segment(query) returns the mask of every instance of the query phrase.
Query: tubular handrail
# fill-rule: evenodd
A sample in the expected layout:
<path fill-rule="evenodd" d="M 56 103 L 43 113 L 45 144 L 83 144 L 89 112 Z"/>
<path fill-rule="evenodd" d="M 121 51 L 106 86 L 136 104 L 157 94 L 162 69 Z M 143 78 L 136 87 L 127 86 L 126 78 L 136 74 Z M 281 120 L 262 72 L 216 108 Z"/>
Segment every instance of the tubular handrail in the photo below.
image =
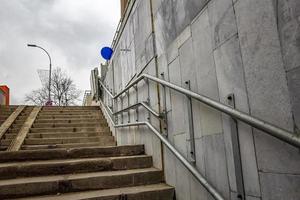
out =
<path fill-rule="evenodd" d="M 101 108 L 102 107 L 103 107 L 106 114 L 109 118 L 114 128 L 120 128 L 124 127 L 139 126 L 143 125 L 148 127 L 160 140 L 176 157 L 192 174 L 203 186 L 216 200 L 225 200 L 221 195 L 201 174 L 177 149 L 154 127 L 148 122 L 138 122 L 122 124 L 115 124 L 114 120 L 111 117 L 112 112 L 109 110 L 110 113 L 108 113 L 107 106 L 106 107 L 100 99 Z"/>
<path fill-rule="evenodd" d="M 267 133 L 300 149 L 300 138 L 293 133 L 260 119 L 238 110 L 205 96 L 191 91 L 177 85 L 147 74 L 142 74 L 126 87 L 122 91 L 115 95 L 110 92 L 100 80 L 100 83 L 104 89 L 110 96 L 113 100 L 117 98 L 134 86 L 142 80 L 146 79 L 160 84 L 195 99 L 215 109 L 227 114 L 232 117 L 254 127 Z"/>
<path fill-rule="evenodd" d="M 163 117 L 144 102 L 140 102 L 129 106 L 126 108 L 120 110 L 113 113 L 111 114 L 116 115 L 118 115 L 122 113 L 135 108 L 141 106 L 143 107 L 156 117 L 159 118 Z"/>

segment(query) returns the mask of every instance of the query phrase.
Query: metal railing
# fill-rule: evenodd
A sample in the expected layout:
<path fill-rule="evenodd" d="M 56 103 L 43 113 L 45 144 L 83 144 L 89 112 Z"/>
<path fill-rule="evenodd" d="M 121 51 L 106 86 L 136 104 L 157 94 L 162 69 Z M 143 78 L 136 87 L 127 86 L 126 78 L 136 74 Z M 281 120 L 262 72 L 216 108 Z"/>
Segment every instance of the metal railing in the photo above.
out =
<path fill-rule="evenodd" d="M 101 108 L 102 107 L 103 107 L 106 114 L 109 117 L 113 127 L 116 128 L 128 127 L 135 126 L 147 126 L 162 142 L 176 157 L 191 173 L 206 189 L 216 200 L 225 200 L 221 195 L 205 178 L 184 156 L 164 137 L 159 131 L 148 122 L 138 122 L 122 124 L 115 124 L 114 120 L 110 117 L 115 113 L 113 113 L 106 107 L 100 99 Z"/>
<path fill-rule="evenodd" d="M 227 114 L 233 118 L 237 120 L 241 121 L 247 124 L 279 139 L 289 144 L 298 148 L 300 147 L 300 138 L 293 133 L 250 115 L 219 102 L 200 94 L 198 94 L 189 90 L 174 84 L 158 78 L 147 74 L 142 74 L 135 80 L 131 83 L 124 89 L 114 96 L 100 80 L 100 84 L 104 90 L 108 94 L 112 101 L 116 100 L 118 98 L 123 94 L 128 92 L 132 87 L 136 87 L 139 82 L 143 80 L 149 80 L 159 84 L 163 86 L 164 88 L 167 87 L 185 95 L 189 98 L 195 99 L 217 110 Z M 117 115 L 140 106 L 142 106 L 146 109 L 152 114 L 156 117 L 161 119 L 164 116 L 152 109 L 147 103 L 143 102 L 137 102 L 136 104 L 130 105 L 126 108 L 114 112 L 110 109 L 108 114 L 112 123 L 115 128 L 134 126 L 146 125 L 171 151 L 184 165 L 195 177 L 207 190 L 214 198 L 219 200 L 224 199 L 217 191 L 213 186 L 208 183 L 206 179 L 202 176 L 194 166 L 190 164 L 188 160 L 177 151 L 175 147 L 171 144 L 168 141 L 165 137 L 148 122 L 139 122 L 123 124 L 115 124 L 115 121 L 110 117 L 116 115 Z M 108 107 L 101 102 L 102 107 L 107 111 Z"/>

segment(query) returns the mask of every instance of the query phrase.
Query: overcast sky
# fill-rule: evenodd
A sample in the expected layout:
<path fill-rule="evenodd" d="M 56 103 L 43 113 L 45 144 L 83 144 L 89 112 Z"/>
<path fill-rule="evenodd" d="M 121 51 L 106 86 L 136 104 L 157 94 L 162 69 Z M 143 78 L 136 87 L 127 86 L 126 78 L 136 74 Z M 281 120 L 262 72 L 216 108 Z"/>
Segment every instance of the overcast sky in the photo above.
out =
<path fill-rule="evenodd" d="M 20 104 L 24 103 L 24 95 L 34 89 L 41 87 L 40 80 L 37 73 L 37 69 L 49 69 L 49 61 L 47 55 L 39 49 L 35 48 L 27 48 L 26 43 L 33 43 L 43 47 L 51 54 L 53 67 L 61 67 L 72 77 L 79 89 L 83 90 L 90 89 L 89 80 L 90 70 L 97 66 L 103 61 L 100 57 L 100 51 L 101 47 L 110 45 L 120 17 L 120 0 L 0 0 L 0 85 L 4 84 L 9 86 L 11 94 L 11 104 Z"/>

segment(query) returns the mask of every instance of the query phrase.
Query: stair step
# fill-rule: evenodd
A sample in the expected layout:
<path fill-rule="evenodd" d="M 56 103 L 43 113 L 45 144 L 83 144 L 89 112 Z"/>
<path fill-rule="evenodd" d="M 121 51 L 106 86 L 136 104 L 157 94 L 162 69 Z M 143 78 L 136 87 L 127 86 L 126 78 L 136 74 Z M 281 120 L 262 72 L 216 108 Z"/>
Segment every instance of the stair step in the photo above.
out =
<path fill-rule="evenodd" d="M 104 119 L 104 117 L 103 116 L 99 114 L 100 115 L 51 115 L 39 116 L 38 115 L 37 120 L 44 119 Z"/>
<path fill-rule="evenodd" d="M 24 198 L 18 200 L 120 200 L 122 195 L 126 195 L 128 200 L 174 200 L 174 188 L 165 184 L 161 183 L 159 184 L 155 184 L 140 186 L 130 187 L 126 187 L 114 189 L 98 190 L 87 191 L 81 192 L 75 192 L 71 193 L 59 194 L 51 196 L 43 196 Z"/>
<path fill-rule="evenodd" d="M 88 123 L 90 122 L 84 123 L 34 123 L 32 127 L 35 128 L 47 128 L 64 127 L 92 127 L 107 126 L 107 122 L 100 121 L 96 123 Z"/>
<path fill-rule="evenodd" d="M 59 159 L 82 158 L 108 157 L 124 156 L 141 155 L 145 153 L 143 145 L 125 145 L 127 146 L 104 147 L 86 147 L 66 149 L 58 149 L 36 150 L 28 150 L 12 152 L 0 152 L 0 163 L 6 162 L 17 161 L 43 160 Z"/>
<path fill-rule="evenodd" d="M 108 146 L 115 146 L 117 142 L 113 141 L 112 142 L 108 142 L 104 143 L 105 142 L 98 142 L 84 143 L 80 143 L 62 144 L 51 144 L 45 145 L 22 145 L 21 149 L 24 150 L 31 150 L 48 149 L 53 149 L 58 148 L 64 149 L 84 147 L 91 147 Z"/>
<path fill-rule="evenodd" d="M 114 142 L 114 137 L 112 136 L 99 136 L 97 137 L 80 137 L 62 138 L 44 138 L 38 139 L 34 138 L 32 139 L 25 139 L 25 145 L 32 145 L 49 144 L 61 144 L 80 143 L 85 143 L 98 142 L 109 143 Z"/>
<path fill-rule="evenodd" d="M 42 114 L 89 114 L 98 113 L 96 114 L 100 113 L 99 110 L 46 110 L 48 111 L 43 110 L 39 113 Z"/>
<path fill-rule="evenodd" d="M 148 168 L 152 167 L 152 157 L 144 155 L 140 155 L 136 156 L 117 157 L 97 158 L 85 158 L 75 159 L 55 160 L 37 161 L 5 163 L 0 164 L 0 179 L 10 179 L 22 177 L 28 177 L 50 175 L 68 174 L 73 173 L 95 172 L 106 171 L 125 170 L 141 168 Z"/>
<path fill-rule="evenodd" d="M 100 116 L 100 113 L 96 112 L 86 113 L 88 112 L 81 112 L 73 113 L 75 112 L 65 113 L 46 113 L 40 112 L 38 116 L 40 117 L 47 116 Z"/>
<path fill-rule="evenodd" d="M 42 111 L 51 110 L 100 110 L 99 106 L 52 106 L 50 107 L 44 107 L 43 106 Z"/>
<path fill-rule="evenodd" d="M 23 119 L 19 119 L 17 118 L 14 122 L 14 124 L 22 124 L 23 125 L 26 120 L 25 118 Z"/>
<path fill-rule="evenodd" d="M 54 138 L 71 137 L 88 137 L 105 136 L 110 136 L 111 134 L 111 132 L 60 132 L 56 133 L 28 133 L 27 138 Z M 10 134 L 12 135 L 14 135 L 15 134 Z M 9 137 L 11 136 L 7 136 Z"/>
<path fill-rule="evenodd" d="M 32 195 L 42 195 L 81 191 L 85 190 L 108 189 L 123 187 L 137 186 L 149 184 L 155 184 L 163 182 L 163 171 L 153 168 L 146 168 L 144 169 L 137 169 L 116 171 L 100 172 L 85 173 L 75 174 L 59 175 L 51 176 L 45 176 L 26 178 L 21 178 L 5 180 L 0 180 L 0 198 L 11 198 L 28 196 Z"/>
<path fill-rule="evenodd" d="M 91 119 L 37 119 L 36 118 L 35 123 L 73 123 L 71 124 L 78 123 L 88 123 L 86 122 L 95 123 L 99 123 L 97 122 L 103 123 L 107 121 L 103 119 L 101 120 L 97 119 L 93 119 L 93 118 Z"/>
<path fill-rule="evenodd" d="M 30 133 L 42 133 L 49 132 L 53 133 L 58 132 L 106 132 L 110 131 L 109 127 L 73 127 L 70 127 L 66 128 L 32 128 L 30 129 Z M 14 131 L 12 128 L 11 132 L 13 133 Z"/>
<path fill-rule="evenodd" d="M 82 143 L 86 143 L 97 142 L 106 144 L 107 143 L 112 144 L 110 143 L 114 142 L 114 137 L 112 136 L 99 136 L 97 137 L 79 137 L 59 138 L 29 138 L 25 139 L 24 144 L 25 145 L 48 145 L 63 144 Z M 1 140 L 1 145 L 3 145 L 3 146 L 11 144 L 12 140 L 13 139 L 5 139 Z"/>

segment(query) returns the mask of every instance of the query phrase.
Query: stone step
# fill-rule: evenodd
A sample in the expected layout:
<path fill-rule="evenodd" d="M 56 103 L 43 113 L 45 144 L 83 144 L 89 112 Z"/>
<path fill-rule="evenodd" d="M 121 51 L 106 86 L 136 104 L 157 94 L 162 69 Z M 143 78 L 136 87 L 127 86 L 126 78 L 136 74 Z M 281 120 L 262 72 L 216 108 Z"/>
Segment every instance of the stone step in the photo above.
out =
<path fill-rule="evenodd" d="M 27 145 L 54 145 L 63 144 L 82 143 L 90 143 L 94 142 L 106 144 L 110 144 L 114 143 L 114 137 L 112 136 L 99 136 L 97 137 L 80 137 L 60 138 L 32 138 L 34 139 L 30 138 L 25 139 L 24 143 L 22 144 Z M 12 139 L 2 139 L 0 143 L 4 146 L 8 146 L 12 141 Z"/>
<path fill-rule="evenodd" d="M 101 115 L 55 115 L 57 116 L 53 115 L 45 115 L 43 116 L 39 116 L 38 115 L 37 120 L 49 119 L 47 120 L 52 119 L 103 119 L 105 118 Z"/>
<path fill-rule="evenodd" d="M 74 127 L 70 127 L 66 128 L 32 128 L 30 129 L 30 133 L 43 133 L 47 132 L 51 133 L 64 132 L 108 132 L 110 131 L 109 127 L 76 127 L 72 128 Z M 11 133 L 12 133 L 16 130 L 10 129 Z"/>
<path fill-rule="evenodd" d="M 68 114 L 72 114 L 75 113 L 73 114 L 84 113 L 100 113 L 100 110 L 43 110 L 39 113 L 42 114 L 60 114 L 64 113 Z"/>
<path fill-rule="evenodd" d="M 88 123 L 34 123 L 32 126 L 32 128 L 47 128 L 64 127 L 98 127 L 107 126 L 107 122 L 101 121 L 94 123 L 96 122 L 91 123 L 87 122 Z M 12 125 L 16 127 L 21 125 L 22 127 L 22 124 L 15 124 L 17 125 Z"/>
<path fill-rule="evenodd" d="M 48 113 L 40 112 L 38 116 L 79 116 L 83 115 L 86 116 L 86 115 L 90 116 L 91 115 L 93 116 L 102 115 L 98 112 L 81 112 L 75 113 L 77 112 L 63 113 Z"/>
<path fill-rule="evenodd" d="M 0 179 L 11 179 L 23 177 L 29 177 L 51 175 L 67 174 L 74 173 L 95 172 L 106 171 L 125 170 L 143 168 L 148 168 L 152 167 L 152 157 L 144 155 L 139 155 L 137 156 L 116 157 L 98 158 L 87 158 L 71 159 L 57 160 L 35 161 L 18 162 L 8 163 L 0 163 Z"/>
<path fill-rule="evenodd" d="M 17 135 L 18 134 L 7 133 L 3 135 L 5 136 L 2 137 L 2 139 L 12 139 L 16 137 Z"/>
<path fill-rule="evenodd" d="M 8 106 L 0 105 L 0 111 L 3 110 L 12 110 L 12 111 L 16 109 L 18 106 Z"/>
<path fill-rule="evenodd" d="M 78 132 L 66 132 L 64 133 L 40 133 L 35 134 L 33 133 L 29 133 L 27 136 L 27 138 L 53 138 L 70 137 L 88 137 L 105 136 L 110 136 L 111 134 L 111 132 L 82 132 L 84 133 Z"/>
<path fill-rule="evenodd" d="M 17 120 L 21 120 L 25 121 L 26 120 L 28 116 L 18 116 L 16 120 L 17 122 Z"/>
<path fill-rule="evenodd" d="M 46 195 L 70 192 L 89 190 L 111 189 L 115 188 L 139 186 L 149 184 L 155 184 L 163 182 L 163 171 L 153 168 L 146 168 L 144 169 L 138 169 L 102 172 L 83 173 L 77 174 L 56 175 L 52 176 L 45 176 L 26 178 L 21 178 L 5 180 L 0 180 L 0 198 L 4 199 L 7 198 L 12 198 L 29 196 L 40 195 Z"/>
<path fill-rule="evenodd" d="M 32 133 L 49 133 L 66 132 L 82 132 L 80 133 L 89 132 L 100 132 L 98 133 L 104 132 L 108 132 L 110 131 L 109 127 L 105 127 L 107 126 L 103 127 L 78 127 L 72 128 L 74 127 L 62 128 L 31 128 L 29 132 Z M 19 129 L 20 128 L 10 128 L 8 131 L 8 133 L 18 133 Z"/>
<path fill-rule="evenodd" d="M 14 124 L 25 124 L 23 123 L 27 120 L 25 118 L 23 119 L 16 119 L 14 122 Z"/>
<path fill-rule="evenodd" d="M 11 114 L 6 114 L 2 113 L 0 114 L 1 118 L 2 119 L 6 120 L 10 115 Z"/>
<path fill-rule="evenodd" d="M 54 138 L 71 137 L 88 137 L 105 136 L 111 136 L 111 132 L 66 132 L 62 133 L 29 133 L 27 134 L 27 138 Z M 8 136 L 8 138 L 14 137 L 16 135 L 14 134 L 7 134 Z M 13 136 L 10 136 L 11 135 Z"/>
<path fill-rule="evenodd" d="M 88 122 L 93 123 L 99 123 L 97 122 L 103 123 L 107 121 L 103 119 L 100 120 L 98 119 L 92 119 L 94 118 L 88 119 L 82 119 L 78 118 L 80 119 L 37 119 L 36 118 L 35 123 L 84 123 Z"/>
<path fill-rule="evenodd" d="M 43 111 L 46 110 L 44 111 L 49 110 L 100 110 L 100 107 L 98 106 L 53 106 L 49 107 L 43 107 L 42 109 Z"/>
<path fill-rule="evenodd" d="M 11 112 L 15 111 L 17 107 L 13 108 L 5 107 L 0 106 L 0 113 L 3 111 L 7 111 Z"/>
<path fill-rule="evenodd" d="M 116 141 L 108 143 L 100 142 L 83 143 L 79 143 L 63 144 L 58 144 L 40 145 L 22 145 L 21 149 L 24 150 L 33 150 L 50 149 L 67 149 L 71 148 L 88 147 L 95 147 L 104 146 L 116 146 Z M 4 145 L 3 147 L 5 147 Z"/>
<path fill-rule="evenodd" d="M 124 156 L 141 155 L 145 154 L 144 145 L 127 145 L 125 146 L 103 147 L 83 147 L 79 148 L 61 149 L 34 150 L 29 150 L 10 152 L 0 152 L 0 163 L 15 161 L 14 162 L 20 161 L 41 160 L 61 159 L 82 158 L 108 157 Z"/>
<path fill-rule="evenodd" d="M 81 192 L 76 192 L 68 193 L 53 195 L 42 196 L 23 198 L 17 200 L 120 200 L 122 196 L 127 197 L 126 199 L 131 200 L 171 200 L 175 199 L 175 193 L 174 188 L 165 184 L 161 183 L 159 184 L 155 184 L 139 186 L 131 187 L 126 187 L 114 189 L 98 190 L 87 191 Z"/>
<path fill-rule="evenodd" d="M 6 116 L 6 117 L 11 115 L 13 112 L 11 111 L 0 111 L 0 115 L 2 116 Z"/>

